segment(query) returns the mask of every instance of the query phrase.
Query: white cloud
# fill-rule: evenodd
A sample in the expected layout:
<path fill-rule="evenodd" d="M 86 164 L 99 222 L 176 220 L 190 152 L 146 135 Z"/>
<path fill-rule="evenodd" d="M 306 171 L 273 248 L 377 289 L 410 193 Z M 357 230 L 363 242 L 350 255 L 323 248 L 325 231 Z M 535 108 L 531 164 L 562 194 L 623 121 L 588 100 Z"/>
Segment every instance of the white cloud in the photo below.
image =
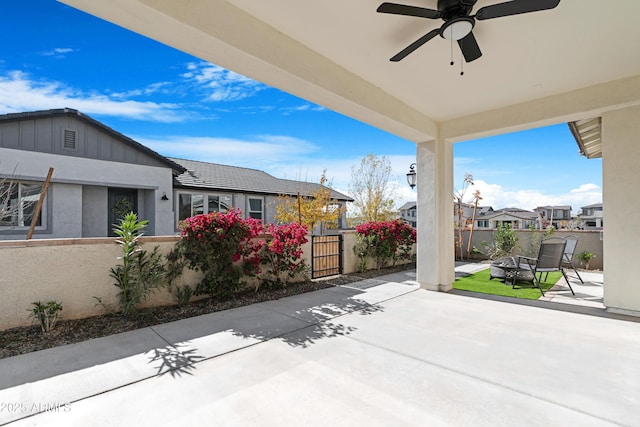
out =
<path fill-rule="evenodd" d="M 211 101 L 235 101 L 249 97 L 264 89 L 268 88 L 266 85 L 216 65 L 206 62 L 194 62 L 187 64 L 188 71 L 181 75 L 188 81 L 193 83 L 205 93 L 206 100 Z"/>
<path fill-rule="evenodd" d="M 475 184 L 467 193 L 467 197 L 470 198 L 473 190 L 479 189 L 483 200 L 479 203 L 482 205 L 491 206 L 495 209 L 507 207 L 518 207 L 524 209 L 531 210 L 539 206 L 554 205 L 572 205 L 573 213 L 577 213 L 580 207 L 595 203 L 602 203 L 602 189 L 597 185 L 590 183 L 584 184 L 577 188 L 564 193 L 555 193 L 545 192 L 535 189 L 525 189 L 514 191 L 505 191 L 501 185 L 488 183 L 482 180 L 475 180 Z"/>
<path fill-rule="evenodd" d="M 310 155 L 316 151 L 317 147 L 312 143 L 293 137 L 277 135 L 260 135 L 253 138 L 247 139 L 216 137 L 172 136 L 158 138 L 134 137 L 137 141 L 167 156 L 195 160 L 261 169 L 270 172 L 274 165 L 285 164 L 296 161 Z"/>
<path fill-rule="evenodd" d="M 4 75 L 0 75 L 0 113 L 9 113 L 68 107 L 76 109 L 87 114 L 91 114 L 130 118 L 139 120 L 165 122 L 178 122 L 184 120 L 186 116 L 178 112 L 179 105 L 170 103 L 142 102 L 124 99 L 114 99 L 106 95 L 98 93 L 86 93 L 55 81 L 37 81 L 32 79 L 25 73 L 18 71 L 12 71 Z"/>
<path fill-rule="evenodd" d="M 140 96 L 149 96 L 160 92 L 165 93 L 169 93 L 167 87 L 172 84 L 169 82 L 158 82 L 148 85 L 143 88 L 130 90 L 125 92 L 116 92 L 110 93 L 110 96 L 117 98 L 130 98 Z"/>
<path fill-rule="evenodd" d="M 58 58 L 62 58 L 66 57 L 66 54 L 72 53 L 77 51 L 76 49 L 70 48 L 54 48 L 54 49 L 46 51 L 41 52 L 39 53 L 43 56 L 54 56 Z"/>
<path fill-rule="evenodd" d="M 324 107 L 312 104 L 302 104 L 302 105 L 280 108 L 284 115 L 289 115 L 293 113 L 302 112 L 319 112 L 328 111 Z"/>
<path fill-rule="evenodd" d="M 251 138 L 239 139 L 234 138 L 179 136 L 175 135 L 161 138 L 132 137 L 137 141 L 166 156 L 259 169 L 280 178 L 312 182 L 317 182 L 325 169 L 327 178 L 332 181 L 332 188 L 347 195 L 351 178 L 351 166 L 358 166 L 363 156 L 348 158 L 344 157 L 332 158 L 324 156 L 318 146 L 311 142 L 290 136 L 280 135 L 259 135 Z M 416 195 L 406 183 L 406 174 L 411 163 L 415 162 L 415 155 L 388 155 L 392 168 L 390 183 L 393 188 L 395 202 L 398 207 L 408 201 L 415 200 Z"/>

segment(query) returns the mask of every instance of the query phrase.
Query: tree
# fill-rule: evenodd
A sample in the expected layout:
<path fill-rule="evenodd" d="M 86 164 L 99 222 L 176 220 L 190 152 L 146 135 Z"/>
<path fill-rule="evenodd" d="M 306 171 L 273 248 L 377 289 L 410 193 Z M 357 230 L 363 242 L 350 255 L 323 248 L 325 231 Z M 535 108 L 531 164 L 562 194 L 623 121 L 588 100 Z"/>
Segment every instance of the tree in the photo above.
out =
<path fill-rule="evenodd" d="M 298 193 L 297 197 L 282 195 L 278 197 L 275 218 L 279 223 L 292 223 L 296 222 L 306 226 L 309 230 L 313 230 L 317 225 L 321 225 L 321 234 L 324 234 L 326 228 L 337 228 L 339 218 L 343 215 L 344 209 L 336 199 L 332 199 L 332 194 L 331 183 L 326 177 L 326 170 L 324 170 L 319 181 L 320 186 L 308 195 L 303 196 Z"/>
<path fill-rule="evenodd" d="M 454 196 L 455 208 L 455 218 L 456 220 L 454 225 L 456 230 L 455 246 L 459 252 L 458 259 L 463 259 L 463 242 L 464 244 L 463 232 L 469 225 L 470 219 L 464 216 L 464 200 L 465 194 L 469 186 L 474 185 L 473 176 L 466 172 L 461 189 L 455 192 Z M 479 191 L 478 196 L 479 198 Z M 476 205 L 477 207 L 477 200 Z"/>
<path fill-rule="evenodd" d="M 351 173 L 350 194 L 354 200 L 353 205 L 355 210 L 355 214 L 361 222 L 372 222 L 387 221 L 395 218 L 394 200 L 392 198 L 392 188 L 389 181 L 392 169 L 389 159 L 385 156 L 379 158 L 373 154 L 369 154 L 361 160 L 359 167 L 351 166 Z"/>
<path fill-rule="evenodd" d="M 19 225 L 30 225 L 35 209 L 37 202 L 36 196 L 40 194 L 41 186 L 34 186 L 20 188 L 20 183 L 14 179 L 15 167 L 13 173 L 7 177 L 0 177 L 0 225 L 18 226 Z"/>
<path fill-rule="evenodd" d="M 478 203 L 482 198 L 479 190 L 475 190 L 472 198 L 474 205 L 473 215 L 471 220 L 471 224 L 469 238 L 467 248 L 467 259 L 471 258 L 470 257 L 471 249 L 473 234 L 475 228 L 475 224 L 477 212 Z"/>

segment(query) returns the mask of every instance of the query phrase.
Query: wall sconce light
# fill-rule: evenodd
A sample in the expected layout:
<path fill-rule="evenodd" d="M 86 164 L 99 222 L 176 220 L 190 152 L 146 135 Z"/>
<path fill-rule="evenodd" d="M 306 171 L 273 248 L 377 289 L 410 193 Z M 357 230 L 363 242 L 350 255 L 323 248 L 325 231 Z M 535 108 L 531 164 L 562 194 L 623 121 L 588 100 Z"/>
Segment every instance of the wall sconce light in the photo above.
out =
<path fill-rule="evenodd" d="M 169 199 L 167 195 L 166 196 L 166 192 L 163 192 L 163 194 L 161 198 L 161 200 L 166 201 L 170 200 Z"/>
<path fill-rule="evenodd" d="M 415 171 L 416 163 L 414 163 L 410 165 L 410 170 L 408 174 L 407 172 L 407 181 L 412 190 L 416 185 L 417 177 L 416 169 Z"/>

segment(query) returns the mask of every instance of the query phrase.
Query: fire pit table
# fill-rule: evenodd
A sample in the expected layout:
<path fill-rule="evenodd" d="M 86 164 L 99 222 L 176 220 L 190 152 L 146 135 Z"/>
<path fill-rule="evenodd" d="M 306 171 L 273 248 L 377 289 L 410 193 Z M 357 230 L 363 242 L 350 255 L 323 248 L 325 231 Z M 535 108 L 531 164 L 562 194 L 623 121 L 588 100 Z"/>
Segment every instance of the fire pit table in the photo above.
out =
<path fill-rule="evenodd" d="M 490 272 L 490 280 L 494 279 L 494 278 L 503 280 L 506 284 L 513 285 L 517 281 L 521 281 L 534 282 L 533 272 L 529 271 L 518 270 L 515 259 L 514 257 L 506 257 L 497 260 L 491 263 Z"/>

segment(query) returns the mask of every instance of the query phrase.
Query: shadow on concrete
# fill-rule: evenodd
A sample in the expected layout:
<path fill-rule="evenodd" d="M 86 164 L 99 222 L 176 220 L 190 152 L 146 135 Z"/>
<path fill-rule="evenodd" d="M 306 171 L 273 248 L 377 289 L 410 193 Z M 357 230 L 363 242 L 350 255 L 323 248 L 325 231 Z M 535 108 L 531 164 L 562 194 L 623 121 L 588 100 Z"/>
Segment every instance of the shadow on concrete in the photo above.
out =
<path fill-rule="evenodd" d="M 311 305 L 304 307 L 304 301 L 301 307 L 294 301 L 290 301 L 283 305 L 271 304 L 272 308 L 280 313 L 295 319 L 307 322 L 306 326 L 275 336 L 269 327 L 248 330 L 238 329 L 233 330 L 234 335 L 246 338 L 251 338 L 263 341 L 275 338 L 281 340 L 290 346 L 305 348 L 322 339 L 348 335 L 357 329 L 337 322 L 338 318 L 346 314 L 354 313 L 361 315 L 369 315 L 383 311 L 382 306 L 342 295 L 339 299 L 334 299 L 330 302 L 326 302 L 319 305 Z"/>
<path fill-rule="evenodd" d="M 196 368 L 195 363 L 205 358 L 204 356 L 196 354 L 196 349 L 182 348 L 180 347 L 188 347 L 184 344 L 175 344 L 164 348 L 157 348 L 152 350 L 149 363 L 161 362 L 156 368 L 158 374 L 168 373 L 173 377 L 180 377 L 184 374 L 193 375 L 193 372 Z"/>

